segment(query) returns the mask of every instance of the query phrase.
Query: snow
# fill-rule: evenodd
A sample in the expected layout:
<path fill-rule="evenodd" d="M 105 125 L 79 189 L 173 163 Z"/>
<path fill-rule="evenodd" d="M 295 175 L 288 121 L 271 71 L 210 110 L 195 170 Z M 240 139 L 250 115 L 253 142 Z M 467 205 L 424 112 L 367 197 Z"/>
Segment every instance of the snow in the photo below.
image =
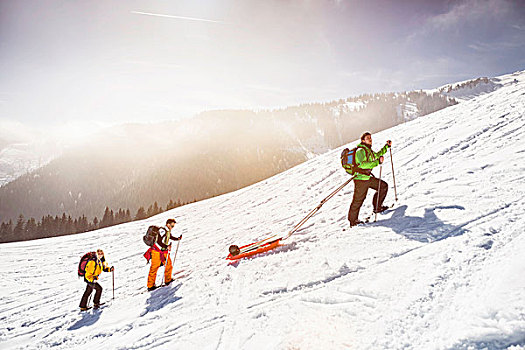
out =
<path fill-rule="evenodd" d="M 11 144 L 0 150 L 0 186 L 4 185 L 24 174 L 39 168 L 43 163 L 47 163 L 48 159 L 39 154 L 35 147 L 28 144 Z"/>
<path fill-rule="evenodd" d="M 425 90 L 429 93 L 439 93 L 456 99 L 460 101 L 464 100 L 468 100 L 481 95 L 495 91 L 503 85 L 500 82 L 499 78 L 479 78 L 475 79 L 467 80 L 445 85 L 435 89 Z M 503 77 L 508 80 L 509 74 Z M 517 72 L 513 74 L 521 74 L 521 72 Z"/>
<path fill-rule="evenodd" d="M 0 118 L 0 186 L 3 186 L 25 174 L 29 173 L 49 163 L 63 154 L 65 150 L 88 140 L 96 131 L 101 129 L 105 126 L 92 122 L 68 122 L 55 126 L 28 126 L 21 123 Z"/>
<path fill-rule="evenodd" d="M 349 229 L 346 217 L 354 186 L 346 186 L 298 231 L 275 250 L 230 265 L 225 261 L 229 244 L 246 244 L 276 233 L 285 234 L 317 204 L 348 178 L 339 163 L 340 147 L 264 181 L 232 193 L 172 210 L 152 218 L 78 235 L 0 245 L 0 349 L 147 349 L 164 348 L 187 349 L 492 349 L 525 347 L 525 201 L 525 73 L 499 77 L 502 88 L 373 135 L 375 150 L 391 138 L 399 202 L 387 214 L 379 215 L 377 223 Z M 174 267 L 177 279 L 169 286 L 150 293 L 145 291 L 147 274 L 142 237 L 149 224 L 162 224 L 170 216 L 178 219 L 174 234 L 183 234 Z M 100 248 L 104 249 L 108 263 L 115 266 L 115 300 L 111 300 L 111 273 L 102 273 L 103 298 L 111 304 L 100 311 L 79 312 L 77 307 L 86 284 L 76 278 L 76 268 L 81 254 Z M 390 185 L 387 204 L 394 201 L 389 153 L 381 174 Z M 371 192 L 361 211 L 361 218 L 371 213 Z"/>
<path fill-rule="evenodd" d="M 396 110 L 398 118 L 404 120 L 405 122 L 416 118 L 420 116 L 418 108 L 416 103 L 406 102 L 408 103 L 406 103 L 402 105 L 397 105 Z"/>

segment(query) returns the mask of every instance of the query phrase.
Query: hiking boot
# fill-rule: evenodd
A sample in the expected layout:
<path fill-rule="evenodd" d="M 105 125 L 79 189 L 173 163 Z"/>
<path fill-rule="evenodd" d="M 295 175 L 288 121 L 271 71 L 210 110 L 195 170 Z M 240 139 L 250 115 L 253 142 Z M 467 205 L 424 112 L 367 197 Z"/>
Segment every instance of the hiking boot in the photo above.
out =
<path fill-rule="evenodd" d="M 158 286 L 155 286 L 155 285 L 151 287 L 147 287 L 149 288 L 146 290 L 151 291 L 152 291 L 158 288 Z"/>
<path fill-rule="evenodd" d="M 105 304 L 103 301 L 102 303 L 94 304 L 93 308 L 96 309 L 100 308 L 101 306 Z"/>
<path fill-rule="evenodd" d="M 362 224 L 364 224 L 364 222 L 360 220 L 355 220 L 357 221 L 350 221 L 350 227 L 356 226 Z"/>
<path fill-rule="evenodd" d="M 165 284 L 165 286 L 167 286 L 173 282 L 173 280 L 169 280 L 171 281 L 166 281 Z"/>
<path fill-rule="evenodd" d="M 88 307 L 80 307 L 80 311 L 87 311 L 91 308 Z"/>
<path fill-rule="evenodd" d="M 380 213 L 385 211 L 390 208 L 387 206 L 381 206 L 380 208 L 376 209 L 374 209 L 374 213 Z"/>

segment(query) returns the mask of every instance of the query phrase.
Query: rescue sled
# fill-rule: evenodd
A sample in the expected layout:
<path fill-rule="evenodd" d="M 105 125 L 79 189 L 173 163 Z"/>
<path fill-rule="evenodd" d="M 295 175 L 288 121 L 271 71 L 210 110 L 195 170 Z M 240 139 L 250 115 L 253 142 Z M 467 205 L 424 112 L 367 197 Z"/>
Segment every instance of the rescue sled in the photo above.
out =
<path fill-rule="evenodd" d="M 225 258 L 228 260 L 237 260 L 248 257 L 271 250 L 279 246 L 283 237 L 276 238 L 276 235 L 260 241 L 243 246 L 239 247 L 235 245 L 230 246 L 229 250 L 230 254 Z"/>
<path fill-rule="evenodd" d="M 292 230 L 285 236 L 278 237 L 278 235 L 272 236 L 260 241 L 239 247 L 236 245 L 231 245 L 229 248 L 229 254 L 225 259 L 233 261 L 252 256 L 265 252 L 280 246 L 281 241 L 288 239 L 291 235 L 299 230 L 300 227 L 316 213 L 317 213 L 326 202 L 334 196 L 348 184 L 353 180 L 355 176 L 353 176 L 340 186 L 327 197 L 320 202 L 318 206 L 308 213 L 308 215 L 292 228 Z"/>

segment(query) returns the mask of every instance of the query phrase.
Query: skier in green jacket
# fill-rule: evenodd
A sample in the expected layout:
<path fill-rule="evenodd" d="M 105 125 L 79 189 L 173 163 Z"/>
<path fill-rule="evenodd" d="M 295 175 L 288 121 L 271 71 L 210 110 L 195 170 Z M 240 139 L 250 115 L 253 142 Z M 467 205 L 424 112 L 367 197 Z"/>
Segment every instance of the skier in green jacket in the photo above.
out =
<path fill-rule="evenodd" d="M 372 151 L 372 137 L 369 132 L 365 132 L 361 137 L 361 143 L 357 146 L 357 150 L 355 156 L 355 160 L 358 170 L 351 175 L 355 175 L 354 182 L 354 193 L 352 202 L 349 209 L 348 218 L 351 227 L 363 223 L 358 218 L 360 209 L 367 195 L 368 187 L 376 190 L 373 199 L 374 212 L 380 213 L 389 207 L 383 206 L 383 202 L 386 196 L 388 189 L 388 183 L 373 176 L 372 171 L 373 168 L 383 163 L 383 157 L 392 143 L 389 139 L 385 145 L 377 152 Z M 379 200 L 377 197 L 379 194 Z"/>

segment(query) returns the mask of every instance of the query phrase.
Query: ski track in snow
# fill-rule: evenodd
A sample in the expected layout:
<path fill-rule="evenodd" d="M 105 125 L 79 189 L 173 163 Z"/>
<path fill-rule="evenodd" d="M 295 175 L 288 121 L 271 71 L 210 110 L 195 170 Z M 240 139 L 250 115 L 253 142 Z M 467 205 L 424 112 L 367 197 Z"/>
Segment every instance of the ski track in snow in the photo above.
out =
<path fill-rule="evenodd" d="M 153 218 L 78 235 L 0 245 L 2 260 L 0 274 L 0 349 L 145 349 L 162 348 L 191 349 L 385 349 L 478 349 L 523 348 L 525 344 L 525 211 L 525 72 L 501 77 L 502 88 L 374 135 L 374 150 L 392 138 L 399 202 L 388 213 L 378 215 L 378 222 L 350 229 L 346 218 L 353 191 L 352 183 L 342 190 L 279 248 L 232 264 L 225 260 L 229 244 L 247 244 L 273 234 L 285 234 L 319 202 L 348 178 L 338 162 L 342 147 L 254 185 L 229 194 L 171 210 Z M 141 238 L 149 224 L 162 224 L 169 216 L 178 219 L 174 234 L 183 234 L 174 269 L 174 283 L 150 293 L 145 291 L 148 266 L 142 255 L 146 249 Z M 101 247 L 109 264 L 115 266 L 115 297 L 112 301 L 111 273 L 103 273 L 100 279 L 107 308 L 80 313 L 77 308 L 86 284 L 75 276 L 81 254 Z M 381 173 L 390 186 L 386 204 L 394 201 L 389 153 Z M 371 213 L 372 190 L 361 210 L 361 218 Z M 159 269 L 157 284 L 161 283 L 163 268 Z"/>

